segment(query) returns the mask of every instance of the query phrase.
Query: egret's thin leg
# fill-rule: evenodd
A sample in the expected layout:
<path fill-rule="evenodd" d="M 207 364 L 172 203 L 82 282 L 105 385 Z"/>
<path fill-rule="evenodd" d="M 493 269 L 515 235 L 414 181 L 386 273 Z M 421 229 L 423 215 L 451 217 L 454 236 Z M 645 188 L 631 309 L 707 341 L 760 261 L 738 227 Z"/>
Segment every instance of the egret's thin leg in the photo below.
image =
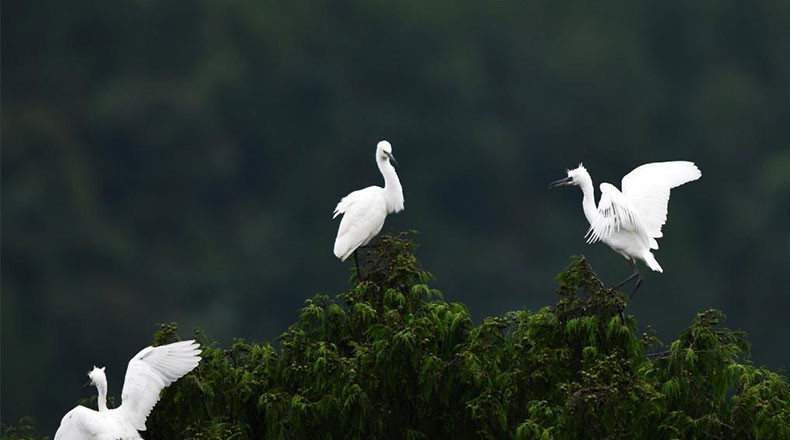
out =
<path fill-rule="evenodd" d="M 641 274 L 635 262 L 629 259 L 629 262 L 634 272 L 628 277 L 614 286 L 614 290 L 620 288 L 621 286 L 635 278 L 638 278 L 633 290 L 632 291 L 629 296 L 630 299 L 633 299 L 635 293 L 641 285 L 644 279 Z"/>
<path fill-rule="evenodd" d="M 359 267 L 357 253 L 359 252 L 356 250 L 353 252 L 355 265 L 356 266 L 357 276 L 357 277 L 360 282 L 362 278 L 361 275 L 360 269 Z"/>
<path fill-rule="evenodd" d="M 625 284 L 630 281 L 639 276 L 635 271 L 634 273 L 633 273 L 625 279 L 621 281 L 613 286 L 614 289 L 618 289 Z"/>
<path fill-rule="evenodd" d="M 639 280 L 637 280 L 636 285 L 635 287 L 634 285 L 634 290 L 631 291 L 631 296 L 628 298 L 633 299 L 634 299 L 634 294 L 636 293 L 636 289 L 637 289 L 642 285 L 642 281 L 646 280 L 643 277 L 642 279 L 642 275 L 638 270 L 636 271 L 639 275 Z"/>
<path fill-rule="evenodd" d="M 634 274 L 638 279 L 629 297 L 631 299 L 633 299 L 633 297 L 636 291 L 640 286 L 643 281 L 643 278 L 634 260 L 629 260 L 631 263 L 632 267 L 634 271 Z"/>
<path fill-rule="evenodd" d="M 613 286 L 614 289 L 618 289 L 625 284 L 638 276 L 641 280 L 641 275 L 638 270 L 634 262 L 634 261 L 629 259 L 628 261 L 632 268 L 633 272 L 630 276 L 623 280 Z"/>

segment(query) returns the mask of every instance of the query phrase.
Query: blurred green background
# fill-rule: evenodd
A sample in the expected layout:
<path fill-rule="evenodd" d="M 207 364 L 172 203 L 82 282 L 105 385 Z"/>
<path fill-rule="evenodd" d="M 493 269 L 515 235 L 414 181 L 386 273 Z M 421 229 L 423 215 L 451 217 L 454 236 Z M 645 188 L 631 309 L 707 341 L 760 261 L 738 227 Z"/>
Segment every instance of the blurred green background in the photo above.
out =
<path fill-rule="evenodd" d="M 718 0 L 584 1 L 298 1 L 211 0 L 25 1 L 3 2 L 2 65 L 2 422 L 33 414 L 43 431 L 54 433 L 61 416 L 92 391 L 80 388 L 91 365 L 107 365 L 111 394 L 119 400 L 126 362 L 149 342 L 157 323 L 177 321 L 186 337 L 196 325 L 225 345 L 234 339 L 271 340 L 293 322 L 304 299 L 315 293 L 335 294 L 347 288 L 350 267 L 331 255 L 337 223 L 330 218 L 338 199 L 353 190 L 382 182 L 373 158 L 377 140 L 392 141 L 406 200 L 406 211 L 388 218 L 385 231 L 418 229 L 419 257 L 449 301 L 465 302 L 476 319 L 520 308 L 536 309 L 555 301 L 553 276 L 564 268 L 571 254 L 585 253 L 601 276 L 612 283 L 630 274 L 627 262 L 603 245 L 586 246 L 583 236 L 587 229 L 578 188 L 547 191 L 546 185 L 583 161 L 596 182 L 615 182 L 639 163 L 687 158 L 703 170 L 703 179 L 674 190 L 657 258 L 666 273 L 649 272 L 629 311 L 667 342 L 703 308 L 720 308 L 729 315 L 728 325 L 747 330 L 753 343 L 753 362 L 780 369 L 790 365 L 790 278 L 790 2 Z"/>

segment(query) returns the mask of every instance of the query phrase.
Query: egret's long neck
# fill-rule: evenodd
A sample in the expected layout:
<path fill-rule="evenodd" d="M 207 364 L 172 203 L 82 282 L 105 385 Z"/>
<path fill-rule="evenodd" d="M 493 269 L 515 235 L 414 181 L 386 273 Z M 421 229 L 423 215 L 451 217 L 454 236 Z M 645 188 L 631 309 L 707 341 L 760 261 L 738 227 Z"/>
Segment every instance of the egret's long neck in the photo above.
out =
<path fill-rule="evenodd" d="M 107 396 L 107 383 L 105 378 L 102 378 L 96 382 L 96 386 L 98 393 L 98 399 L 97 399 L 99 411 L 107 411 L 107 402 L 106 404 Z"/>
<path fill-rule="evenodd" d="M 385 182 L 384 189 L 386 195 L 387 211 L 390 213 L 402 211 L 404 207 L 404 200 L 401 183 L 394 167 L 386 160 L 377 161 L 378 166 Z"/>
<path fill-rule="evenodd" d="M 595 197 L 593 183 L 591 177 L 587 174 L 587 178 L 582 180 L 580 186 L 583 193 L 583 209 L 585 216 L 590 224 L 593 224 L 599 214 L 595 204 Z"/>

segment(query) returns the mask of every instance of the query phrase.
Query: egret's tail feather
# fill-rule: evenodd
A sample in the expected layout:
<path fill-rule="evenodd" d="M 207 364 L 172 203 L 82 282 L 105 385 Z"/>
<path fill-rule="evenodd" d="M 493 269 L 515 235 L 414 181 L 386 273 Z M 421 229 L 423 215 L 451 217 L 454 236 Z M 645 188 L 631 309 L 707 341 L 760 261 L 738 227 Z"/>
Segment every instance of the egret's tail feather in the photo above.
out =
<path fill-rule="evenodd" d="M 346 240 L 342 240 L 338 238 L 335 243 L 333 251 L 335 256 L 341 260 L 341 261 L 345 261 L 349 256 L 351 256 L 356 249 L 357 246 L 352 246 L 347 243 Z"/>
<path fill-rule="evenodd" d="M 334 255 L 342 261 L 344 261 L 348 258 L 349 254 L 348 253 L 344 253 L 344 249 L 340 249 L 336 246 L 334 249 Z"/>
<path fill-rule="evenodd" d="M 654 271 L 663 273 L 663 269 L 657 261 L 654 256 L 651 252 L 647 252 L 644 257 L 644 260 L 648 267 Z"/>

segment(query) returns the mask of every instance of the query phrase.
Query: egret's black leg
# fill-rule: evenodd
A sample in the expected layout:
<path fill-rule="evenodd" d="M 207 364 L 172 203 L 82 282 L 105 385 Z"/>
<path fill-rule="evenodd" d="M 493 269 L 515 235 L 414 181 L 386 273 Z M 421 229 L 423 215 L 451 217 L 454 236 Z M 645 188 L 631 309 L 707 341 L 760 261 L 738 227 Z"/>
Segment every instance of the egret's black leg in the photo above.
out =
<path fill-rule="evenodd" d="M 357 277 L 359 281 L 362 281 L 362 278 L 359 265 L 358 263 L 358 259 L 357 255 L 360 251 L 360 249 L 369 249 L 373 247 L 372 245 L 366 244 L 364 245 L 358 246 L 356 250 L 354 252 L 354 256 L 357 273 Z"/>
<path fill-rule="evenodd" d="M 356 250 L 353 252 L 355 265 L 356 266 L 357 276 L 358 280 L 361 281 L 361 274 L 358 262 L 358 258 L 357 255 L 358 251 Z"/>
<path fill-rule="evenodd" d="M 635 272 L 630 275 L 630 276 L 623 280 L 613 286 L 614 289 L 618 289 L 625 284 L 638 276 L 636 272 Z"/>
<path fill-rule="evenodd" d="M 641 275 L 638 270 L 634 261 L 629 259 L 629 263 L 631 266 L 633 270 L 633 272 L 630 276 L 623 280 L 613 286 L 614 289 L 618 289 L 625 284 L 635 278 L 639 276 L 640 280 L 637 284 L 641 283 Z M 633 291 L 632 294 L 633 296 Z"/>
<path fill-rule="evenodd" d="M 636 267 L 634 264 L 634 268 L 636 273 L 638 277 L 638 279 L 633 290 L 632 291 L 630 295 L 630 299 L 632 300 L 636 291 L 641 285 L 644 279 L 643 278 L 641 274 Z"/>
<path fill-rule="evenodd" d="M 632 278 L 634 277 L 638 278 L 633 290 L 628 298 L 633 299 L 633 297 L 636 291 L 640 286 L 643 281 L 643 278 L 634 260 L 629 260 L 630 263 L 634 272 L 632 276 Z"/>

